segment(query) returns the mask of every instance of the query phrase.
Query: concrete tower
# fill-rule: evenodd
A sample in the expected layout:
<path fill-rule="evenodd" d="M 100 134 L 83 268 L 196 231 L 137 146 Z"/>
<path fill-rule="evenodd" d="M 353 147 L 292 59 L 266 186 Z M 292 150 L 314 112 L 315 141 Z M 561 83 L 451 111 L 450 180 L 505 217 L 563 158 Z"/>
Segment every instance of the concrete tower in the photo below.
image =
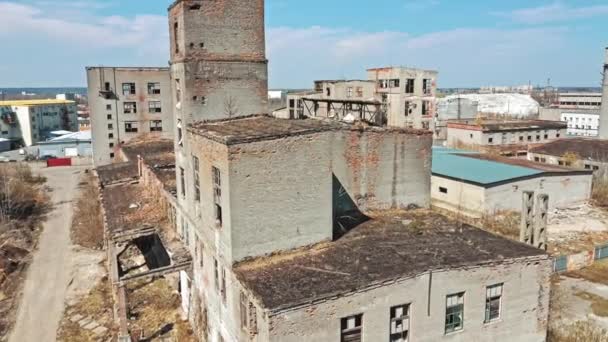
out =
<path fill-rule="evenodd" d="M 185 124 L 195 121 L 233 117 L 254 114 L 267 113 L 267 63 L 265 52 L 264 0 L 176 0 L 169 9 L 169 16 L 171 51 L 171 68 L 176 116 Z"/>
<path fill-rule="evenodd" d="M 603 89 L 602 104 L 600 118 L 600 125 L 599 130 L 600 128 L 599 139 L 608 139 L 608 48 L 606 48 L 604 65 L 603 72 L 604 77 L 603 80 Z"/>

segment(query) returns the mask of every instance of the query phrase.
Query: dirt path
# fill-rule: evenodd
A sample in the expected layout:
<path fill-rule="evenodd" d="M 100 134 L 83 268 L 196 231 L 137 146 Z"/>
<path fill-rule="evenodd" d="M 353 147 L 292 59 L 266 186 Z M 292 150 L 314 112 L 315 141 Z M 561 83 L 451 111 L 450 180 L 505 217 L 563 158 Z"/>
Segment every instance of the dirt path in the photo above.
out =
<path fill-rule="evenodd" d="M 61 318 L 68 284 L 72 267 L 70 241 L 70 229 L 72 214 L 72 202 L 77 195 L 77 187 L 82 167 L 40 168 L 33 167 L 33 171 L 47 177 L 47 184 L 53 189 L 51 199 L 54 206 L 53 212 L 49 214 L 39 241 L 39 247 L 28 270 L 15 326 L 10 337 L 9 342 L 40 342 L 55 341 L 57 329 Z"/>

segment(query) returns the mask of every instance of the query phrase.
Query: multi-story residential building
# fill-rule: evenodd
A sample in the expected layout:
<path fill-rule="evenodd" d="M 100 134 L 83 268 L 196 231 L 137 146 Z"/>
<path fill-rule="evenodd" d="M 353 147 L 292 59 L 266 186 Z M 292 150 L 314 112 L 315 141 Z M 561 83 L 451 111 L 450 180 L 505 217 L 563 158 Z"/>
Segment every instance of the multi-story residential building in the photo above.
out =
<path fill-rule="evenodd" d="M 197 334 L 209 341 L 316 341 L 409 340 L 431 341 L 444 340 L 543 341 L 547 326 L 550 261 L 543 251 L 453 222 L 429 211 L 432 134 L 407 129 L 375 127 L 359 122 L 348 124 L 325 118 L 279 119 L 257 114 L 267 112 L 266 64 L 264 42 L 264 0 L 237 0 L 215 1 L 178 0 L 170 7 L 173 89 L 176 124 L 176 218 L 181 236 L 193 257 L 193 270 L 180 272 L 182 304 Z M 398 100 L 395 80 L 389 77 L 385 88 L 380 71 L 371 84 L 380 98 Z M 434 89 L 432 78 L 420 77 L 420 84 L 407 87 L 412 101 L 425 100 L 416 98 L 416 87 Z M 334 92 L 341 92 L 330 83 L 319 83 Z M 385 74 L 396 79 L 406 74 Z"/>
<path fill-rule="evenodd" d="M 0 138 L 11 140 L 13 143 L 13 147 L 22 146 L 31 146 L 40 141 L 44 141 L 51 138 L 51 132 L 59 130 L 71 131 L 73 132 L 78 130 L 78 126 L 76 104 L 72 101 L 50 99 L 48 100 L 30 100 L 8 101 L 0 101 Z"/>
<path fill-rule="evenodd" d="M 529 120 L 509 121 L 487 120 L 456 120 L 448 122 L 447 146 L 456 148 L 469 146 L 486 147 L 505 147 L 514 146 L 515 148 L 519 146 L 525 152 L 528 145 L 533 144 L 546 143 L 566 136 L 567 123 L 559 121 Z"/>
<path fill-rule="evenodd" d="M 398 67 L 368 69 L 368 80 L 350 80 L 316 81 L 314 91 L 288 94 L 288 109 L 290 118 L 315 117 L 328 117 L 339 120 L 350 121 L 357 119 L 363 119 L 380 125 L 431 130 L 434 124 L 434 119 L 436 112 L 436 86 L 437 72 L 433 71 Z"/>
<path fill-rule="evenodd" d="M 135 138 L 145 135 L 152 135 L 172 139 L 174 130 L 173 111 L 169 69 L 154 67 L 87 67 L 89 109 L 93 148 L 94 164 L 98 166 L 111 163 L 119 146 Z"/>

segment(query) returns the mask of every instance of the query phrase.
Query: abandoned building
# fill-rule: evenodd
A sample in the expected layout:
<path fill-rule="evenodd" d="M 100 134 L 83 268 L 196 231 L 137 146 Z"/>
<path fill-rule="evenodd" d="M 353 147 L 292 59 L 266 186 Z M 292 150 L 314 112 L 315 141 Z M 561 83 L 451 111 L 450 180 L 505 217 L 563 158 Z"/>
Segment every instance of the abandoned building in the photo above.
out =
<path fill-rule="evenodd" d="M 0 101 L 0 139 L 11 144 L 6 144 L 8 149 L 20 146 L 31 146 L 41 141 L 44 141 L 52 137 L 51 132 L 62 130 L 73 132 L 78 131 L 78 125 L 76 103 L 72 101 L 50 99 L 48 100 L 32 100 Z"/>
<path fill-rule="evenodd" d="M 568 168 L 520 159 L 501 157 L 484 154 L 451 150 L 443 148 L 434 148 L 431 187 L 431 202 L 433 207 L 474 218 L 478 218 L 503 212 L 521 212 L 522 208 L 521 202 L 522 194 L 527 191 L 542 192 L 549 196 L 549 206 L 550 210 L 582 204 L 590 199 L 593 176 L 591 170 L 575 170 Z"/>
<path fill-rule="evenodd" d="M 399 67 L 368 69 L 368 80 L 346 80 L 316 81 L 314 90 L 288 94 L 287 112 L 290 118 L 319 117 L 326 117 L 347 122 L 351 122 L 355 120 L 364 120 L 380 125 L 387 125 L 391 127 L 399 127 L 432 130 L 436 111 L 435 104 L 437 72 L 433 71 Z"/>
<path fill-rule="evenodd" d="M 533 147 L 528 151 L 528 160 L 549 164 L 568 167 L 576 169 L 591 170 L 597 175 L 608 176 L 608 140 L 604 140 L 589 138 L 572 138 L 570 139 L 563 139 L 555 141 L 539 146 Z"/>
<path fill-rule="evenodd" d="M 600 116 L 600 125 L 599 138 L 601 139 L 608 140 L 608 47 L 605 51 L 605 56 L 603 70 L 602 95 L 602 102 Z"/>
<path fill-rule="evenodd" d="M 566 136 L 567 123 L 559 121 L 529 120 L 508 121 L 492 120 L 456 120 L 448 122 L 447 137 L 447 146 L 454 148 L 495 148 L 514 151 L 525 155 L 529 145 L 547 143 Z"/>
<path fill-rule="evenodd" d="M 173 113 L 169 69 L 153 67 L 87 67 L 88 96 L 92 134 L 94 165 L 99 166 L 111 163 L 115 157 L 121 145 L 143 135 L 172 139 L 174 130 L 173 125 Z"/>

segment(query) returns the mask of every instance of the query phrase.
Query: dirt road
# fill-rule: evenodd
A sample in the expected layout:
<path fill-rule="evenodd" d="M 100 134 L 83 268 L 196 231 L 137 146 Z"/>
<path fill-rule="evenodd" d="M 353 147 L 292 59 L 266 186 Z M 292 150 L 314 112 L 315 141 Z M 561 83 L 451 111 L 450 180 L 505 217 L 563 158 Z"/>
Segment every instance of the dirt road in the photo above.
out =
<path fill-rule="evenodd" d="M 28 270 L 15 326 L 10 336 L 9 342 L 40 342 L 55 341 L 57 328 L 62 314 L 67 287 L 70 280 L 70 273 L 72 268 L 70 242 L 70 229 L 72 214 L 72 202 L 77 195 L 77 186 L 83 167 L 38 168 L 33 166 L 33 171 L 47 177 L 47 183 L 53 190 L 50 196 L 55 208 L 49 215 L 40 238 L 38 251 L 34 252 L 33 261 Z"/>

